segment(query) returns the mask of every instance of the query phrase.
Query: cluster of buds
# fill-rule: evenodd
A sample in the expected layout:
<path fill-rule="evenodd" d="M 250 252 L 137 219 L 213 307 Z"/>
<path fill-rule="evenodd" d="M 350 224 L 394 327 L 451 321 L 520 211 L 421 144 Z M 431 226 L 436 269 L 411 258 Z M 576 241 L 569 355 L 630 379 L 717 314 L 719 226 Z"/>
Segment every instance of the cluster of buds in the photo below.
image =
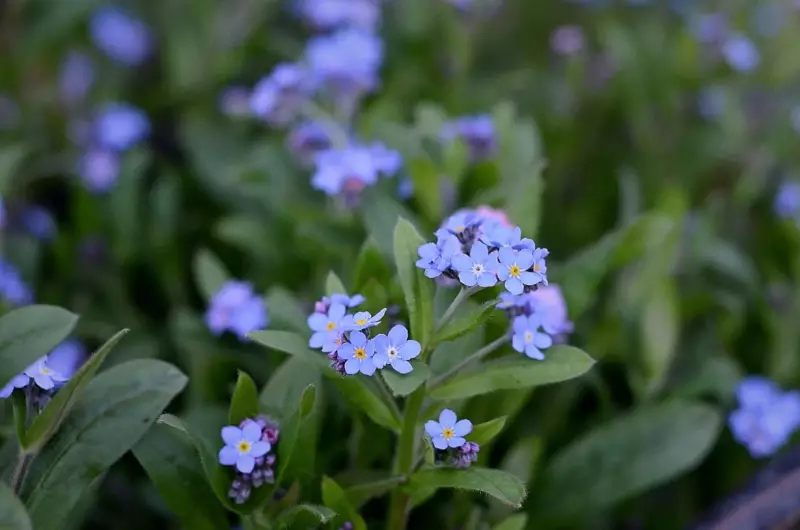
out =
<path fill-rule="evenodd" d="M 479 444 L 472 442 L 465 442 L 462 446 L 455 448 L 448 448 L 444 450 L 435 449 L 434 454 L 434 460 L 437 465 L 445 465 L 457 468 L 466 468 L 470 467 L 472 463 L 477 461 L 478 455 L 480 448 Z"/>
<path fill-rule="evenodd" d="M 275 479 L 273 467 L 277 458 L 271 452 L 255 458 L 255 465 L 250 473 L 246 473 L 236 470 L 228 495 L 236 504 L 242 504 L 247 501 L 253 490 L 265 484 L 273 484 Z M 279 425 L 266 416 L 260 415 L 253 419 L 245 419 L 238 426 L 242 429 L 250 423 L 255 421 L 261 428 L 261 440 L 269 443 L 274 448 L 279 438 Z"/>

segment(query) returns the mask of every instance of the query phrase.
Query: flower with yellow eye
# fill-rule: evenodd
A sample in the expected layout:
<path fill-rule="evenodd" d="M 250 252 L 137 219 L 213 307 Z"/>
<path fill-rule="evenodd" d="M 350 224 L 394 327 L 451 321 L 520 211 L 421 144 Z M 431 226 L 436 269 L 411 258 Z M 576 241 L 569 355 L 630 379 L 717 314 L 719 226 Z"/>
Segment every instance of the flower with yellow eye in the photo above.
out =
<path fill-rule="evenodd" d="M 256 459 L 265 455 L 271 448 L 271 443 L 262 440 L 262 427 L 254 421 L 250 421 L 242 428 L 234 426 L 227 426 L 222 428 L 221 433 L 222 438 L 226 445 L 221 449 L 218 456 L 220 464 L 228 466 L 235 466 L 238 471 L 245 474 L 251 473 L 255 467 Z"/>
<path fill-rule="evenodd" d="M 533 314 L 529 316 L 519 316 L 514 319 L 513 328 L 512 346 L 518 352 L 523 353 L 530 358 L 540 360 L 544 360 L 544 355 L 541 350 L 548 348 L 553 344 L 552 337 L 540 330 L 542 321 L 539 315 Z"/>
<path fill-rule="evenodd" d="M 443 450 L 449 448 L 458 448 L 462 446 L 467 442 L 465 438 L 472 430 L 472 424 L 469 420 L 465 419 L 458 421 L 455 413 L 449 409 L 444 409 L 440 414 L 438 422 L 431 420 L 425 423 L 425 431 L 431 438 L 433 444 L 436 449 Z"/>
<path fill-rule="evenodd" d="M 360 373 L 371 377 L 376 372 L 376 367 L 373 360 L 374 350 L 373 342 L 366 337 L 361 331 L 352 331 L 349 336 L 349 342 L 341 346 L 338 351 L 338 358 L 345 361 L 345 373 L 349 375 Z"/>
<path fill-rule="evenodd" d="M 386 312 L 386 307 L 373 316 L 368 312 L 365 311 L 356 313 L 349 322 L 349 330 L 363 330 L 380 324 L 382 318 Z"/>
<path fill-rule="evenodd" d="M 329 308 L 327 314 L 323 313 L 315 313 L 309 316 L 307 320 L 308 325 L 314 332 L 309 341 L 309 347 L 314 348 L 321 348 L 327 336 L 332 332 L 345 330 L 352 316 L 345 314 L 346 310 L 343 304 L 334 303 Z"/>

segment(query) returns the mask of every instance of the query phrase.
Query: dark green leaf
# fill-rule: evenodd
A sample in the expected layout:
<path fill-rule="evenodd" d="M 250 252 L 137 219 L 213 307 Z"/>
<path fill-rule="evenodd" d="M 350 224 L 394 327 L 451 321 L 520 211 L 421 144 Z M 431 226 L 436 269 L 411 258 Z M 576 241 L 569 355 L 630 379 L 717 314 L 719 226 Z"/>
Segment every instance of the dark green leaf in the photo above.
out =
<path fill-rule="evenodd" d="M 302 357 L 292 356 L 285 360 L 272 375 L 260 395 L 260 401 L 266 409 L 280 417 L 288 410 L 293 410 L 297 408 L 304 390 L 310 385 L 320 386 L 321 375 L 318 369 Z"/>
<path fill-rule="evenodd" d="M 640 327 L 640 343 L 642 350 L 642 361 L 647 388 L 647 393 L 651 395 L 660 390 L 665 380 L 677 350 L 680 328 L 679 302 L 673 279 L 666 277 L 656 285 L 651 285 L 650 291 L 641 316 Z"/>
<path fill-rule="evenodd" d="M 101 374 L 90 382 L 60 429 L 33 462 L 21 495 L 28 507 L 34 527 L 38 530 L 57 530 L 95 478 L 103 473 L 137 443 L 160 413 L 185 386 L 188 378 L 176 368 L 162 361 L 148 359 L 129 362 L 115 367 Z"/>
<path fill-rule="evenodd" d="M 95 353 L 87 361 L 62 389 L 58 391 L 40 415 L 36 417 L 26 434 L 24 448 L 29 452 L 33 453 L 43 446 L 56 431 L 79 398 L 82 392 L 96 374 L 105 359 L 114 347 L 130 330 L 124 329 L 119 332 L 110 339 Z"/>
<path fill-rule="evenodd" d="M 12 311 L 0 317 L 0 388 L 4 387 L 13 378 L 49 352 L 70 334 L 78 320 L 78 316 L 62 308 L 44 305 L 30 305 Z"/>
<path fill-rule="evenodd" d="M 398 373 L 388 366 L 381 372 L 383 379 L 392 392 L 394 396 L 403 397 L 408 395 L 425 383 L 430 376 L 430 370 L 426 364 L 419 362 L 412 363 L 413 371 L 404 375 Z"/>
<path fill-rule="evenodd" d="M 516 476 L 500 470 L 473 466 L 466 469 L 438 468 L 423 469 L 413 474 L 405 488 L 410 491 L 421 489 L 451 488 L 475 491 L 485 493 L 505 503 L 515 507 L 520 507 L 526 496 L 525 484 Z"/>
<path fill-rule="evenodd" d="M 345 294 L 349 294 L 345 288 L 342 282 L 336 274 L 332 271 L 330 271 L 327 277 L 325 286 L 326 294 L 329 297 L 335 293 Z"/>
<path fill-rule="evenodd" d="M 392 476 L 387 474 L 382 478 L 377 478 L 356 484 L 349 485 L 345 490 L 346 495 L 348 500 L 353 507 L 357 509 L 370 500 L 374 498 L 380 497 L 391 491 L 396 487 L 404 483 L 406 479 L 401 476 Z"/>
<path fill-rule="evenodd" d="M 238 425 L 245 419 L 255 417 L 258 413 L 259 394 L 255 382 L 247 373 L 240 371 L 238 377 L 237 383 L 233 394 L 229 410 L 229 424 L 234 425 Z"/>
<path fill-rule="evenodd" d="M 267 295 L 266 300 L 270 313 L 270 327 L 279 329 L 283 328 L 292 331 L 302 333 L 306 333 L 308 330 L 306 313 L 301 305 L 292 293 L 281 287 L 276 286 L 270 289 Z"/>
<path fill-rule="evenodd" d="M 183 527 L 199 530 L 228 530 L 230 526 L 224 511 L 211 490 L 200 462 L 192 445 L 184 438 L 175 436 L 168 432 L 169 426 L 158 424 L 152 427 L 133 449 L 133 453 L 168 506 L 179 519 Z"/>
<path fill-rule="evenodd" d="M 455 317 L 440 330 L 437 331 L 435 341 L 437 344 L 443 342 L 452 341 L 475 330 L 486 322 L 496 311 L 496 306 L 499 300 L 494 299 L 479 305 L 475 304 L 468 301 L 464 303 L 464 307 L 465 311 L 458 312 Z"/>
<path fill-rule="evenodd" d="M 414 186 L 414 196 L 422 212 L 426 218 L 432 221 L 439 221 L 442 217 L 442 210 L 443 206 L 441 196 L 439 170 L 436 166 L 430 159 L 422 158 L 412 160 L 408 165 L 408 172 Z"/>
<path fill-rule="evenodd" d="M 29 517 L 22 502 L 16 496 L 10 487 L 5 484 L 4 482 L 0 481 L 0 529 L 5 530 L 32 530 L 33 528 Z"/>
<path fill-rule="evenodd" d="M 295 471 L 297 467 L 293 461 L 296 456 L 295 452 L 299 436 L 305 423 L 312 411 L 316 400 L 316 389 L 314 385 L 308 385 L 300 396 L 298 406 L 292 413 L 281 425 L 281 434 L 278 452 L 277 484 L 285 483 L 286 479 L 291 480 L 298 478 Z"/>
<path fill-rule="evenodd" d="M 412 219 L 411 213 L 401 204 L 380 190 L 373 187 L 366 190 L 361 204 L 361 208 L 365 226 L 378 247 L 387 263 L 393 263 L 395 259 L 395 253 L 393 239 L 394 230 L 399 219 Z M 416 248 L 414 251 L 416 256 Z"/>
<path fill-rule="evenodd" d="M 297 519 L 307 514 L 314 520 L 314 526 L 327 523 L 336 516 L 336 512 L 333 510 L 324 506 L 305 504 L 301 504 L 291 508 L 280 514 L 276 522 L 279 529 L 288 527 Z"/>
<path fill-rule="evenodd" d="M 541 490 L 536 497 L 536 509 L 532 512 L 549 521 L 577 521 L 650 489 L 694 468 L 713 446 L 722 425 L 722 415 L 713 407 L 695 402 L 675 399 L 658 405 L 642 408 L 595 429 L 566 447 L 551 460 L 541 479 Z"/>
<path fill-rule="evenodd" d="M 344 491 L 336 482 L 327 476 L 323 476 L 321 488 L 323 503 L 338 514 L 334 521 L 334 525 L 340 526 L 344 523 L 350 521 L 353 525 L 355 530 L 367 530 L 366 524 L 354 507 L 350 504 Z"/>
<path fill-rule="evenodd" d="M 382 284 L 386 284 L 390 279 L 390 272 L 380 251 L 371 236 L 364 243 L 357 259 L 353 279 L 353 289 L 354 293 L 360 292 L 371 278 Z"/>
<path fill-rule="evenodd" d="M 505 425 L 507 417 L 503 416 L 480 424 L 474 425 L 472 431 L 468 436 L 468 440 L 482 445 L 486 444 L 491 441 L 501 432 Z"/>
<path fill-rule="evenodd" d="M 497 360 L 482 364 L 474 369 L 459 375 L 432 390 L 430 396 L 436 399 L 462 399 L 499 390 L 522 389 L 568 380 L 579 376 L 588 371 L 594 364 L 594 360 L 581 350 L 573 347 L 560 345 L 553 347 L 545 352 L 546 360 L 540 361 L 517 357 Z"/>
<path fill-rule="evenodd" d="M 229 279 L 229 275 L 224 266 L 210 251 L 203 249 L 196 254 L 194 260 L 194 274 L 200 290 L 207 301 L 210 300 Z"/>
<path fill-rule="evenodd" d="M 527 523 L 527 515 L 523 513 L 513 515 L 507 518 L 493 527 L 492 530 L 525 530 Z"/>
<path fill-rule="evenodd" d="M 423 271 L 415 266 L 418 256 L 417 249 L 426 242 L 408 221 L 400 218 L 394 230 L 394 252 L 398 275 L 404 294 L 409 314 L 411 336 L 425 347 L 429 342 L 434 320 L 434 282 L 424 276 Z"/>

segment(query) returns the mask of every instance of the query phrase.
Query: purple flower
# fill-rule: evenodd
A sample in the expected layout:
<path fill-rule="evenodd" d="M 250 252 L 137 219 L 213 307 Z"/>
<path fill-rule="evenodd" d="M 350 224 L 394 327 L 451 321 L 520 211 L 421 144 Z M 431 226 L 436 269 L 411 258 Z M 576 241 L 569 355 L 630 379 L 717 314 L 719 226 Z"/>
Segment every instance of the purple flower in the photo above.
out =
<path fill-rule="evenodd" d="M 449 448 L 458 448 L 464 445 L 466 441 L 464 437 L 472 431 L 472 424 L 469 420 L 465 419 L 458 421 L 455 413 L 449 409 L 444 409 L 440 414 L 438 422 L 431 420 L 427 421 L 425 425 L 425 431 L 431 437 L 433 445 L 436 449 L 443 450 Z"/>
<path fill-rule="evenodd" d="M 309 347 L 314 348 L 320 348 L 328 337 L 328 334 L 335 331 L 342 332 L 346 330 L 351 323 L 353 317 L 346 314 L 345 306 L 341 304 L 331 304 L 328 310 L 327 314 L 319 313 L 314 313 L 308 317 L 307 322 L 308 326 L 314 331 L 309 341 Z"/>
<path fill-rule="evenodd" d="M 373 341 L 375 352 L 373 361 L 377 368 L 383 368 L 388 364 L 396 371 L 402 374 L 406 374 L 412 372 L 412 366 L 408 361 L 418 356 L 421 351 L 421 346 L 419 342 L 414 340 L 408 340 L 408 331 L 404 325 L 396 325 L 389 331 L 388 336 L 384 334 L 377 335 Z"/>
<path fill-rule="evenodd" d="M 302 16 L 317 29 L 328 30 L 343 27 L 357 27 L 369 30 L 376 27 L 380 17 L 380 0 L 301 0 L 301 8 Z"/>
<path fill-rule="evenodd" d="M 584 37 L 582 29 L 578 26 L 572 25 L 567 25 L 556 28 L 552 34 L 550 40 L 550 46 L 556 54 L 567 56 L 579 53 L 584 48 Z"/>
<path fill-rule="evenodd" d="M 22 278 L 17 268 L 10 263 L 0 258 L 0 301 L 13 307 L 26 305 L 33 302 L 33 295 L 30 289 Z"/>
<path fill-rule="evenodd" d="M 698 16 L 690 21 L 690 30 L 693 36 L 700 42 L 705 44 L 709 44 L 721 41 L 728 32 L 728 24 L 725 13 L 705 13 Z"/>
<path fill-rule="evenodd" d="M 416 263 L 417 267 L 423 269 L 426 277 L 431 278 L 436 278 L 451 267 L 451 261 L 453 257 L 461 251 L 461 245 L 455 236 L 446 233 L 445 237 L 440 237 L 436 244 L 432 243 L 428 243 L 421 245 L 418 249 L 418 254 L 420 258 Z"/>
<path fill-rule="evenodd" d="M 737 396 L 740 408 L 732 412 L 729 418 L 729 425 L 734 438 L 740 443 L 746 446 L 751 455 L 757 458 L 771 455 L 787 442 L 792 433 L 800 426 L 800 392 L 783 392 L 771 381 L 765 378 L 756 376 L 743 379 L 737 389 Z"/>
<path fill-rule="evenodd" d="M 306 121 L 296 126 L 290 133 L 287 140 L 289 148 L 303 163 L 313 163 L 315 156 L 319 153 L 331 149 L 331 140 L 326 129 L 316 122 L 310 121 Z"/>
<path fill-rule="evenodd" d="M 777 214 L 783 218 L 793 219 L 797 218 L 800 213 L 800 183 L 787 181 L 782 183 L 775 198 L 774 207 Z"/>
<path fill-rule="evenodd" d="M 253 114 L 271 123 L 278 125 L 285 125 L 295 118 L 303 105 L 314 91 L 314 84 L 309 73 L 303 66 L 289 63 L 283 63 L 276 66 L 269 76 L 265 77 L 256 84 L 252 91 L 250 102 L 250 108 Z"/>
<path fill-rule="evenodd" d="M 11 396 L 11 395 L 15 389 L 27 387 L 30 382 L 31 378 L 23 373 L 16 376 L 4 387 L 0 391 L 0 399 L 5 399 Z"/>
<path fill-rule="evenodd" d="M 342 149 L 331 149 L 318 153 L 315 160 L 316 170 L 312 178 L 312 186 L 332 196 L 344 195 L 347 203 L 357 198 L 366 186 L 375 184 L 381 175 L 385 175 L 387 169 L 392 169 L 386 165 L 385 154 L 377 153 L 374 149 L 361 146 L 352 146 Z"/>
<path fill-rule="evenodd" d="M 94 134 L 97 144 L 102 148 L 119 151 L 127 150 L 145 138 L 150 133 L 150 124 L 146 114 L 139 109 L 127 103 L 110 103 L 100 108 L 95 118 L 94 125 Z"/>
<path fill-rule="evenodd" d="M 93 193 L 105 193 L 112 189 L 119 175 L 120 167 L 120 163 L 119 156 L 113 151 L 97 149 L 92 149 L 85 153 L 79 162 L 78 172 L 85 186 Z"/>
<path fill-rule="evenodd" d="M 372 327 L 379 325 L 386 312 L 386 307 L 373 316 L 368 312 L 365 311 L 356 313 L 346 328 L 349 330 L 356 330 L 360 331 Z"/>
<path fill-rule="evenodd" d="M 115 61 L 132 66 L 138 65 L 145 60 L 151 51 L 152 45 L 152 36 L 147 26 L 142 22 L 121 9 L 108 7 L 101 9 L 94 14 L 89 25 L 89 32 L 94 45 Z"/>
<path fill-rule="evenodd" d="M 262 457 L 271 450 L 271 443 L 262 440 L 262 428 L 258 423 L 250 421 L 242 428 L 234 426 L 227 426 L 222 428 L 221 433 L 222 438 L 226 445 L 219 452 L 219 463 L 228 466 L 235 466 L 238 471 L 245 474 L 251 473 L 255 466 L 257 458 Z"/>
<path fill-rule="evenodd" d="M 373 142 L 369 147 L 375 165 L 379 173 L 383 176 L 393 176 L 399 171 L 403 164 L 402 155 L 397 151 L 388 148 L 381 142 Z"/>
<path fill-rule="evenodd" d="M 306 61 L 318 81 L 336 95 L 362 94 L 373 91 L 379 84 L 378 74 L 383 58 L 383 43 L 377 36 L 369 32 L 353 28 L 339 30 L 333 34 L 314 37 L 310 40 L 305 52 Z"/>
<path fill-rule="evenodd" d="M 536 290 L 525 295 L 529 299 L 533 309 L 540 318 L 542 326 L 546 333 L 553 335 L 558 335 L 572 332 L 574 327 L 568 316 L 567 307 L 561 290 L 558 285 L 553 284 L 548 286 L 541 286 Z"/>
<path fill-rule="evenodd" d="M 38 206 L 28 206 L 22 213 L 22 223 L 27 231 L 39 240 L 48 241 L 52 239 L 56 232 L 56 227 L 55 222 L 49 211 L 42 207 Z"/>
<path fill-rule="evenodd" d="M 44 390 L 51 390 L 59 383 L 63 383 L 69 379 L 65 376 L 52 369 L 47 362 L 47 357 L 43 357 L 23 372 L 31 378 L 38 387 Z"/>
<path fill-rule="evenodd" d="M 539 331 L 541 324 L 541 319 L 538 315 L 534 314 L 529 316 L 519 316 L 514 319 L 513 324 L 513 330 L 512 345 L 514 349 L 530 358 L 540 360 L 544 360 L 544 355 L 541 350 L 549 348 L 553 342 L 551 337 L 545 333 Z"/>
<path fill-rule="evenodd" d="M 211 299 L 205 317 L 206 324 L 213 334 L 219 335 L 228 330 L 236 334 L 242 341 L 248 333 L 265 328 L 269 321 L 266 305 L 263 299 L 254 293 L 252 284 L 248 282 L 234 281 L 227 281 Z"/>
<path fill-rule="evenodd" d="M 90 57 L 83 53 L 76 51 L 71 51 L 67 55 L 62 64 L 59 76 L 59 87 L 62 98 L 68 103 L 73 104 L 85 99 L 94 81 L 94 66 Z"/>
<path fill-rule="evenodd" d="M 441 132 L 441 138 L 447 142 L 459 138 L 464 141 L 469 150 L 471 160 L 475 162 L 489 158 L 493 155 L 496 148 L 496 135 L 493 121 L 491 116 L 485 114 L 473 116 L 465 116 L 445 124 Z"/>
<path fill-rule="evenodd" d="M 497 270 L 498 279 L 505 282 L 505 288 L 511 293 L 515 295 L 522 294 L 525 286 L 532 286 L 542 281 L 541 275 L 527 270 L 534 265 L 534 254 L 527 250 L 516 251 L 507 247 L 503 247 L 498 250 L 500 266 Z"/>
<path fill-rule="evenodd" d="M 496 272 L 499 266 L 496 253 L 489 253 L 487 247 L 483 243 L 477 242 L 473 244 L 469 256 L 461 253 L 455 255 L 452 259 L 452 267 L 458 273 L 459 279 L 463 285 L 470 287 L 477 285 L 481 287 L 489 287 L 494 286 L 497 282 Z"/>
<path fill-rule="evenodd" d="M 736 34 L 727 39 L 722 46 L 722 53 L 726 61 L 730 67 L 740 72 L 748 73 L 757 68 L 760 62 L 760 54 L 758 50 L 749 38 L 740 34 Z"/>
<path fill-rule="evenodd" d="M 361 373 L 368 376 L 372 376 L 376 369 L 373 357 L 375 351 L 373 341 L 369 340 L 361 331 L 353 331 L 349 337 L 350 342 L 342 346 L 338 351 L 338 358 L 345 361 L 344 367 L 346 374 L 351 375 Z"/>

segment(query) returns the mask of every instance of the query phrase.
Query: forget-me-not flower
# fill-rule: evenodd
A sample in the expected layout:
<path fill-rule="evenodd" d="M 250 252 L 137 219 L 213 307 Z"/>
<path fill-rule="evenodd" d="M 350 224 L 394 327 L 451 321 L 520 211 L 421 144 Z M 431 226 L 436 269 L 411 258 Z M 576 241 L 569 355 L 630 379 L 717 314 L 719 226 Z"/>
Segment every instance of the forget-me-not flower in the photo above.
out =
<path fill-rule="evenodd" d="M 350 330 L 362 330 L 379 325 L 386 312 L 386 308 L 383 308 L 373 316 L 368 311 L 357 312 L 349 323 L 347 328 Z"/>
<path fill-rule="evenodd" d="M 313 37 L 308 43 L 305 53 L 305 59 L 318 82 L 338 96 L 372 92 L 379 84 L 378 73 L 383 60 L 383 43 L 379 37 L 372 33 L 354 28 L 346 28 L 332 34 Z"/>
<path fill-rule="evenodd" d="M 245 474 L 251 473 L 255 466 L 256 458 L 264 456 L 271 448 L 271 443 L 262 440 L 262 427 L 257 423 L 252 421 L 245 424 L 243 428 L 228 426 L 222 428 L 221 433 L 222 438 L 226 445 L 219 452 L 219 463 L 228 466 L 235 466 L 238 471 Z"/>
<path fill-rule="evenodd" d="M 489 223 L 483 222 L 481 225 L 482 231 L 480 240 L 488 246 L 498 248 L 519 248 L 522 244 L 522 235 L 520 227 L 508 227 L 498 223 Z"/>
<path fill-rule="evenodd" d="M 37 361 L 34 365 L 25 370 L 24 374 L 31 378 L 38 387 L 44 390 L 51 390 L 58 384 L 68 381 L 68 377 L 52 369 L 48 364 L 46 356 Z"/>
<path fill-rule="evenodd" d="M 529 298 L 531 307 L 541 319 L 542 328 L 550 335 L 558 335 L 572 332 L 574 327 L 573 323 L 569 320 L 566 303 L 559 285 L 552 284 L 547 286 L 540 286 L 537 290 L 524 295 Z"/>
<path fill-rule="evenodd" d="M 339 348 L 346 343 L 346 338 L 343 332 L 335 331 L 327 332 L 323 339 L 321 349 L 323 353 L 328 353 L 331 358 L 338 353 Z"/>
<path fill-rule="evenodd" d="M 800 393 L 795 391 L 783 393 L 774 382 L 762 377 L 756 376 L 746 378 L 740 382 L 736 392 L 739 404 L 739 408 L 730 414 L 729 425 L 734 438 L 748 449 L 751 455 L 757 458 L 771 455 L 784 445 L 800 425 Z"/>
<path fill-rule="evenodd" d="M 44 241 L 49 241 L 55 236 L 56 230 L 56 226 L 55 221 L 47 209 L 40 206 L 31 205 L 25 208 L 21 215 L 21 221 L 26 231 L 38 239 Z"/>
<path fill-rule="evenodd" d="M 108 7 L 101 9 L 94 14 L 89 25 L 89 32 L 94 45 L 115 61 L 132 66 L 138 65 L 145 60 L 152 50 L 152 36 L 148 27 L 141 21 L 121 9 Z"/>
<path fill-rule="evenodd" d="M 515 318 L 513 322 L 513 330 L 512 345 L 514 349 L 530 358 L 540 360 L 544 360 L 544 355 L 541 350 L 549 348 L 553 342 L 550 336 L 540 331 L 542 318 L 536 314 L 527 316 L 522 315 Z"/>
<path fill-rule="evenodd" d="M 335 303 L 330 305 L 326 314 L 317 312 L 314 313 L 308 317 L 307 323 L 313 333 L 309 341 L 309 347 L 314 348 L 320 348 L 323 344 L 330 333 L 335 331 L 342 332 L 349 328 L 353 318 L 351 315 L 347 315 L 345 306 L 341 304 Z"/>
<path fill-rule="evenodd" d="M 548 250 L 544 248 L 536 248 L 535 251 L 532 247 L 533 253 L 533 264 L 531 270 L 534 275 L 536 275 L 537 283 L 541 283 L 546 286 L 548 285 L 547 274 L 546 258 L 549 254 Z"/>
<path fill-rule="evenodd" d="M 323 302 L 329 305 L 338 303 L 348 308 L 356 307 L 366 301 L 366 298 L 360 294 L 356 294 L 352 296 L 342 293 L 334 293 L 329 297 L 323 297 Z"/>
<path fill-rule="evenodd" d="M 12 307 L 22 306 L 32 303 L 33 299 L 33 293 L 22 278 L 17 268 L 9 262 L 0 258 L 0 301 Z"/>
<path fill-rule="evenodd" d="M 307 69 L 301 65 L 289 63 L 281 63 L 266 77 L 262 79 L 256 84 L 251 93 L 250 108 L 253 114 L 277 125 L 285 125 L 295 118 L 303 105 L 314 90 L 314 84 Z"/>
<path fill-rule="evenodd" d="M 451 267 L 452 257 L 461 252 L 461 245 L 457 238 L 447 233 L 444 237 L 439 237 L 437 243 L 425 243 L 418 248 L 418 254 L 420 258 L 416 263 L 416 267 L 423 269 L 426 277 L 431 278 L 436 278 Z"/>
<path fill-rule="evenodd" d="M 445 124 L 440 135 L 444 141 L 451 141 L 458 137 L 464 142 L 469 150 L 470 158 L 473 162 L 482 160 L 492 156 L 496 148 L 496 133 L 491 115 L 484 114 L 475 116 L 464 116 Z"/>
<path fill-rule="evenodd" d="M 0 389 L 0 399 L 5 399 L 11 396 L 11 395 L 15 389 L 24 388 L 28 386 L 30 382 L 31 378 L 24 373 L 16 375 L 4 388 Z"/>
<path fill-rule="evenodd" d="M 150 131 L 150 123 L 144 112 L 130 104 L 117 102 L 104 105 L 98 110 L 94 123 L 94 133 L 97 144 L 101 147 L 107 149 L 121 151 L 129 149 L 149 135 Z"/>
<path fill-rule="evenodd" d="M 88 190 L 93 193 L 105 193 L 112 189 L 118 178 L 120 170 L 120 162 L 119 155 L 113 151 L 101 149 L 91 149 L 84 153 L 78 164 L 78 173 L 82 181 Z"/>
<path fill-rule="evenodd" d="M 361 373 L 368 376 L 372 376 L 376 370 L 376 366 L 373 359 L 374 353 L 374 344 L 372 340 L 367 339 L 366 335 L 359 331 L 353 331 L 349 336 L 349 342 L 338 349 L 338 358 L 345 361 L 344 367 L 346 374 L 351 375 Z"/>
<path fill-rule="evenodd" d="M 542 277 L 538 274 L 527 270 L 534 265 L 534 254 L 527 250 L 523 250 L 517 251 L 507 247 L 503 247 L 498 250 L 500 266 L 497 270 L 498 279 L 505 282 L 505 288 L 511 293 L 515 295 L 522 294 L 525 286 L 531 286 L 542 281 Z"/>
<path fill-rule="evenodd" d="M 241 340 L 245 339 L 247 334 L 253 331 L 264 329 L 267 325 L 269 320 L 266 305 L 263 299 L 254 293 L 252 283 L 232 280 L 225 283 L 214 295 L 210 301 L 205 316 L 206 323 L 210 331 L 215 335 L 219 335 L 226 331 L 230 331 L 236 334 Z"/>
<path fill-rule="evenodd" d="M 419 355 L 421 351 L 421 346 L 419 342 L 414 340 L 408 340 L 408 331 L 406 327 L 402 325 L 396 325 L 389 331 L 388 336 L 383 334 L 377 335 L 373 340 L 375 352 L 373 361 L 377 368 L 383 368 L 388 364 L 396 371 L 401 374 L 406 374 L 412 372 L 412 365 L 408 362 Z"/>
<path fill-rule="evenodd" d="M 730 37 L 723 43 L 722 50 L 723 56 L 730 67 L 740 72 L 748 73 L 757 68 L 761 60 L 759 51 L 749 38 L 741 34 L 737 34 Z"/>
<path fill-rule="evenodd" d="M 330 149 L 332 145 L 331 139 L 325 127 L 314 121 L 305 121 L 300 123 L 291 130 L 287 138 L 287 143 L 290 150 L 302 163 L 309 164 L 314 162 L 314 157 L 319 153 Z"/>
<path fill-rule="evenodd" d="M 303 18 L 316 28 L 322 30 L 328 30 L 343 27 L 357 27 L 370 30 L 376 27 L 380 17 L 380 0 L 300 0 L 300 7 Z"/>
<path fill-rule="evenodd" d="M 774 208 L 776 212 L 780 217 L 790 219 L 797 219 L 800 212 L 800 183 L 787 181 L 781 184 L 774 201 Z"/>
<path fill-rule="evenodd" d="M 62 98 L 68 103 L 76 103 L 84 99 L 88 93 L 94 81 L 94 66 L 90 57 L 83 53 L 76 51 L 71 51 L 67 55 L 62 64 L 59 76 L 59 90 Z"/>
<path fill-rule="evenodd" d="M 457 448 L 463 446 L 466 442 L 465 438 L 472 430 L 472 424 L 469 420 L 465 419 L 458 421 L 455 413 L 449 409 L 444 409 L 440 414 L 438 422 L 431 420 L 427 421 L 425 425 L 425 431 L 430 436 L 435 449 L 444 450 L 448 448 Z"/>
<path fill-rule="evenodd" d="M 47 356 L 47 366 L 54 370 L 65 377 L 70 378 L 78 371 L 87 358 L 88 354 L 83 344 L 78 339 L 69 339 L 64 341 L 54 348 Z"/>
<path fill-rule="evenodd" d="M 496 253 L 489 253 L 487 247 L 483 243 L 477 242 L 473 244 L 469 256 L 462 253 L 454 255 L 452 259 L 452 267 L 458 273 L 459 279 L 465 286 L 471 287 L 477 285 L 481 287 L 489 287 L 494 286 L 497 282 L 496 272 L 499 266 Z"/>

